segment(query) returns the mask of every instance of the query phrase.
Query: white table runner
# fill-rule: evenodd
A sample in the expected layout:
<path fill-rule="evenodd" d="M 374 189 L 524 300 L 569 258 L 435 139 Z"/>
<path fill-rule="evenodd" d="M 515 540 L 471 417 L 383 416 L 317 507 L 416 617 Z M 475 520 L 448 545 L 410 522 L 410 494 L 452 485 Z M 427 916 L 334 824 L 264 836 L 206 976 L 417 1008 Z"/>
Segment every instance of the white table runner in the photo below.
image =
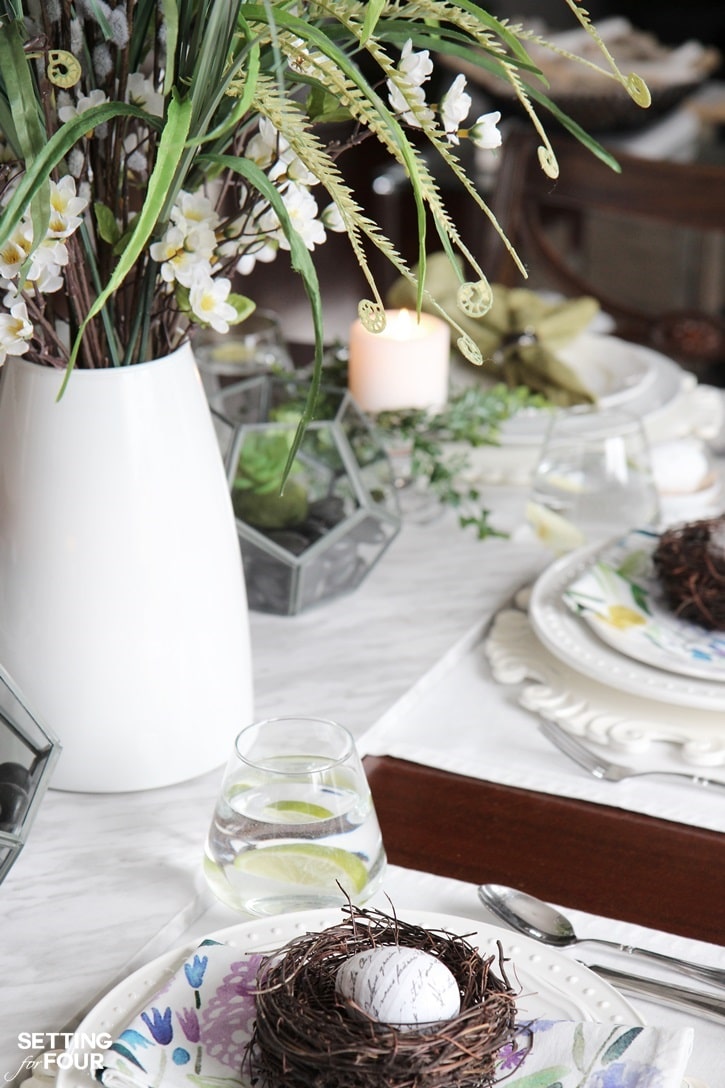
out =
<path fill-rule="evenodd" d="M 484 625 L 473 629 L 357 742 L 363 755 L 390 756 L 482 780 L 607 805 L 712 830 L 725 831 L 725 792 L 713 793 L 689 784 L 672 784 L 658 779 L 634 779 L 618 783 L 600 782 L 573 764 L 538 733 L 536 715 L 517 704 L 521 686 L 495 684 L 483 647 Z"/>

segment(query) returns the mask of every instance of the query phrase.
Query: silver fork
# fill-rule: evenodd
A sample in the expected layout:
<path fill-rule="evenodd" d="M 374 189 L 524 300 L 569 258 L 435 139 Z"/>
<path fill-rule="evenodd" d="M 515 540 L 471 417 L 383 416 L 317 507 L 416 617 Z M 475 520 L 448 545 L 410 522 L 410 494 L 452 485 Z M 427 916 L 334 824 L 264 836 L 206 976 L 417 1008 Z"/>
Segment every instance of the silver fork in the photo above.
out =
<path fill-rule="evenodd" d="M 545 719 L 540 722 L 539 731 L 562 752 L 590 773 L 595 778 L 606 781 L 618 782 L 624 779 L 641 776 L 661 776 L 685 781 L 702 787 L 725 790 L 725 781 L 686 772 L 661 770 L 641 770 L 608 760 L 592 751 L 582 742 L 551 720 Z"/>

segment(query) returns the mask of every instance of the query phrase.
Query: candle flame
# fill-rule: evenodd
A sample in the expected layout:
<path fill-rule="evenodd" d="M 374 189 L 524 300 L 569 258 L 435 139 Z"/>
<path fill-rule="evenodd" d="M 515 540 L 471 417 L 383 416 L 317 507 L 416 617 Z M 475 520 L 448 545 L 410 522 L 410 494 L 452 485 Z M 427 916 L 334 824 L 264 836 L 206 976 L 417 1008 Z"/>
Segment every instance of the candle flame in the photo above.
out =
<path fill-rule="evenodd" d="M 403 340 L 415 339 L 427 335 L 421 318 L 404 308 L 397 311 L 389 311 L 385 334 L 392 339 Z"/>

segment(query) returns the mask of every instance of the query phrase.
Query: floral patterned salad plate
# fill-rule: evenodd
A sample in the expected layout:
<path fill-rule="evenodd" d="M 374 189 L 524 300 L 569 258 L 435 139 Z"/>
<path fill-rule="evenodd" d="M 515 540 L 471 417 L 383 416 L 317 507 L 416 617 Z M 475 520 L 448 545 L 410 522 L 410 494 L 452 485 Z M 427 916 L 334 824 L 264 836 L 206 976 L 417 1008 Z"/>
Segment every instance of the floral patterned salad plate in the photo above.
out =
<path fill-rule="evenodd" d="M 563 590 L 563 600 L 570 610 L 578 615 L 603 642 L 627 657 L 680 675 L 725 682 L 725 632 L 710 631 L 698 624 L 679 618 L 668 608 L 654 569 L 652 557 L 659 539 L 656 531 L 634 530 L 597 552 L 588 566 Z"/>
<path fill-rule="evenodd" d="M 318 932 L 343 920 L 343 912 L 336 909 L 302 912 L 241 923 L 216 932 L 186 948 L 168 952 L 117 985 L 90 1010 L 72 1037 L 69 1057 L 59 1068 L 55 1088 L 145 1088 L 252 1088 L 243 1066 L 244 1051 L 253 1031 L 255 1016 L 254 987 L 261 955 L 307 933 Z M 515 966 L 516 983 L 522 990 L 516 1005 L 522 1021 L 541 1020 L 541 1030 L 561 1026 L 567 1032 L 594 1030 L 603 1025 L 608 1041 L 622 1036 L 621 1052 L 642 1030 L 644 1019 L 618 991 L 583 965 L 571 961 L 562 952 L 493 925 L 445 914 L 406 910 L 406 920 L 425 927 L 465 935 L 484 955 L 498 955 L 499 944 Z M 516 1055 L 501 1055 L 509 1076 L 517 1071 Z M 97 1056 L 89 1052 L 101 1039 L 105 1047 Z M 99 1057 L 99 1062 L 82 1061 L 86 1057 Z M 573 1054 L 576 1046 L 572 1041 L 567 1052 Z"/>

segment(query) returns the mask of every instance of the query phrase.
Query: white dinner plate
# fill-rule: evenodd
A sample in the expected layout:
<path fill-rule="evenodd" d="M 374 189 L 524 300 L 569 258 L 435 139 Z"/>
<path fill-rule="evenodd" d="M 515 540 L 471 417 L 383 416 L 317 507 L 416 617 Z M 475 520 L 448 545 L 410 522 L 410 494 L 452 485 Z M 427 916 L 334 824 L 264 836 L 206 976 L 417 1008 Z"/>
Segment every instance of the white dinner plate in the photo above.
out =
<path fill-rule="evenodd" d="M 695 623 L 680 618 L 668 607 L 651 559 L 659 540 L 659 534 L 645 530 L 634 530 L 600 550 L 584 571 L 564 590 L 563 599 L 573 612 L 581 617 L 601 640 L 623 655 L 667 671 L 723 683 L 725 679 L 725 632 L 709 630 Z"/>
<path fill-rule="evenodd" d="M 673 361 L 657 351 L 610 336 L 588 332 L 581 334 L 558 351 L 559 356 L 581 375 L 585 382 L 597 396 L 597 406 L 602 408 L 619 407 L 645 420 L 668 407 L 681 392 L 686 375 Z M 500 441 L 502 445 L 540 445 L 546 430 L 548 411 L 544 409 L 526 409 L 501 424 Z"/>
<path fill-rule="evenodd" d="M 406 911 L 400 919 L 430 929 L 445 930 L 468 938 L 482 953 L 498 955 L 497 942 L 501 942 L 505 954 L 511 961 L 505 966 L 513 985 L 520 984 L 522 994 L 517 1000 L 518 1017 L 523 1020 L 538 1017 L 550 1019 L 584 1020 L 617 1024 L 643 1024 L 644 1020 L 621 994 L 591 971 L 555 950 L 501 928 L 469 919 L 437 913 Z M 163 955 L 130 976 L 101 999 L 78 1026 L 68 1049 L 83 1053 L 84 1040 L 97 1038 L 102 1032 L 116 1037 L 170 979 L 201 941 L 197 940 L 185 947 Z M 303 912 L 243 923 L 209 934 L 210 939 L 228 944 L 237 959 L 240 952 L 273 951 L 299 935 L 322 930 L 338 923 L 346 917 L 341 910 Z M 56 1080 L 57 1088 L 86 1088 L 97 1083 L 89 1072 L 78 1068 L 60 1068 Z"/>
<path fill-rule="evenodd" d="M 538 638 L 551 654 L 578 672 L 612 688 L 665 703 L 725 712 L 725 690 L 720 682 L 675 674 L 626 656 L 602 641 L 581 618 L 573 613 L 564 602 L 563 595 L 567 588 L 588 569 L 602 548 L 600 544 L 579 549 L 553 562 L 539 577 L 533 587 L 529 608 L 530 622 Z"/>

